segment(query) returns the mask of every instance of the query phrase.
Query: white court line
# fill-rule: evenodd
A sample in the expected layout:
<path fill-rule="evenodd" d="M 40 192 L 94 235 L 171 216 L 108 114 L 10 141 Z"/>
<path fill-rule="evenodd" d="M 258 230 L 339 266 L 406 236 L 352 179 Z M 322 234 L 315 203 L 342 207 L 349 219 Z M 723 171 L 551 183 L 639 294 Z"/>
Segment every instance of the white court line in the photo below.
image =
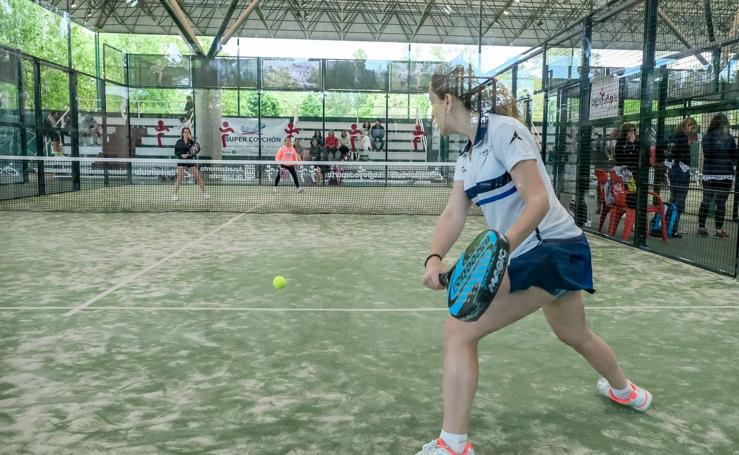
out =
<path fill-rule="evenodd" d="M 435 312 L 448 311 L 444 307 L 430 308 L 283 308 L 261 307 L 219 307 L 215 306 L 181 307 L 129 306 L 96 306 L 88 309 L 100 311 L 108 310 L 119 311 L 149 311 L 212 312 L 309 312 L 320 313 L 324 312 L 349 313 L 396 313 Z M 597 310 L 626 310 L 631 311 L 640 310 L 644 311 L 667 310 L 739 310 L 739 305 L 717 305 L 713 306 L 701 305 L 691 306 L 685 305 L 679 306 L 586 306 L 586 311 Z M 40 306 L 36 307 L 26 306 L 16 306 L 12 307 L 0 307 L 0 311 L 45 311 L 68 310 L 70 307 L 60 306 Z"/>
<path fill-rule="evenodd" d="M 247 214 L 245 212 L 236 216 L 193 242 L 189 242 L 177 250 L 143 270 L 136 274 L 127 278 L 103 292 L 83 303 L 76 306 L 63 316 L 65 317 L 73 315 L 88 307 L 97 301 L 126 285 L 159 266 L 160 264 L 179 254 L 186 249 L 199 242 L 222 229 L 226 226 Z"/>

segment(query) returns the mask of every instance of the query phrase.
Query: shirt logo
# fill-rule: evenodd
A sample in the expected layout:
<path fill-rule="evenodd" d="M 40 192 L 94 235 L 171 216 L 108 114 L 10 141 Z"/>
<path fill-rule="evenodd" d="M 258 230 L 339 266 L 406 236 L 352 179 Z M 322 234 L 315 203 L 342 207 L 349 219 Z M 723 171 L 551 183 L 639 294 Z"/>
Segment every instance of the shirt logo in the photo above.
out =
<path fill-rule="evenodd" d="M 483 156 L 483 161 L 481 164 L 481 166 L 485 164 L 489 153 L 489 149 L 485 148 L 481 151 L 481 155 Z"/>
<path fill-rule="evenodd" d="M 512 138 L 509 143 L 510 146 L 515 140 L 524 140 L 516 133 L 518 132 L 514 132 L 514 134 Z"/>

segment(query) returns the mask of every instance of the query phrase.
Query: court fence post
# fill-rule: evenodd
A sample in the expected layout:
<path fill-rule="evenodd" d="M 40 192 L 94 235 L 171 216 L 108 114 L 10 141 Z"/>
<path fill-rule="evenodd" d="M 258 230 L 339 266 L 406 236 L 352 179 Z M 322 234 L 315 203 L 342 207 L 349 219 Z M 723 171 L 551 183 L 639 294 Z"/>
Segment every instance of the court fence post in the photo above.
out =
<path fill-rule="evenodd" d="M 80 155 L 79 130 L 78 107 L 77 84 L 77 71 L 71 70 L 68 74 L 68 82 L 70 97 L 71 142 L 71 156 L 77 159 Z M 81 174 L 79 161 L 72 161 L 72 169 L 73 191 L 80 191 L 81 187 Z"/>
<path fill-rule="evenodd" d="M 36 154 L 38 158 L 43 158 L 46 153 L 45 139 L 50 132 L 46 130 L 46 126 L 44 122 L 42 107 L 41 91 L 40 60 L 34 56 L 33 61 L 34 96 L 35 116 L 36 142 Z M 46 195 L 45 180 L 45 171 L 43 159 L 40 159 L 37 163 L 37 173 L 38 195 Z"/>
<path fill-rule="evenodd" d="M 588 15 L 581 23 L 582 30 L 581 41 L 582 48 L 579 83 L 579 92 L 580 96 L 579 105 L 579 145 L 577 160 L 577 173 L 575 193 L 575 219 L 578 226 L 582 227 L 587 223 L 588 213 L 585 197 L 589 191 L 590 181 L 590 155 L 592 128 L 589 117 L 590 111 L 590 62 L 592 50 L 591 42 L 592 32 L 592 16 Z"/>
<path fill-rule="evenodd" d="M 657 12 L 658 0 L 646 0 L 644 8 L 644 33 L 643 56 L 641 71 L 640 112 L 639 136 L 640 148 L 637 183 L 637 195 L 636 224 L 634 238 L 634 244 L 637 248 L 646 246 L 647 214 L 648 202 L 649 158 L 651 139 L 649 132 L 652 127 L 653 113 L 655 61 L 656 48 Z"/>

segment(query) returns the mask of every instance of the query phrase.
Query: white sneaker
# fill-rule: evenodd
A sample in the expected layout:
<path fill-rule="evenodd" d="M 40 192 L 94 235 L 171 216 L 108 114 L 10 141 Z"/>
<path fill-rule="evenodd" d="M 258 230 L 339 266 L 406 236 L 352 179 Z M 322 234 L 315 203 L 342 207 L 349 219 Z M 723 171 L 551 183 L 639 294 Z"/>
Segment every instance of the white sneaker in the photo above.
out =
<path fill-rule="evenodd" d="M 621 405 L 629 406 L 638 411 L 643 412 L 647 410 L 651 405 L 653 398 L 652 394 L 646 390 L 635 385 L 629 381 L 629 386 L 631 387 L 632 391 L 629 397 L 625 399 L 618 398 L 613 392 L 609 383 L 605 378 L 601 377 L 597 383 L 598 392 L 602 395 Z"/>
<path fill-rule="evenodd" d="M 435 440 L 428 443 L 424 445 L 421 451 L 415 455 L 474 455 L 475 453 L 474 449 L 471 443 L 468 442 L 465 448 L 462 452 L 458 454 L 450 449 L 444 441 L 440 438 Z"/>
<path fill-rule="evenodd" d="M 305 190 L 304 189 L 303 187 L 299 187 L 297 190 L 297 193 L 301 193 Z"/>
<path fill-rule="evenodd" d="M 171 196 L 171 201 L 173 201 L 174 202 L 178 200 L 178 197 L 176 195 L 172 195 L 174 196 Z"/>

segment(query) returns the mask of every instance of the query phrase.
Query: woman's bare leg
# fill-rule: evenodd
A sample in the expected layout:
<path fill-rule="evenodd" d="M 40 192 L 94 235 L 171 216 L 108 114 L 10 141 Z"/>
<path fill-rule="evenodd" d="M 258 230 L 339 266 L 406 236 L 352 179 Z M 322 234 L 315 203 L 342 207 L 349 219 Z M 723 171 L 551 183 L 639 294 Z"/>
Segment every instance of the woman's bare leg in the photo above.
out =
<path fill-rule="evenodd" d="M 555 298 L 543 290 L 535 287 L 510 294 L 510 284 L 507 272 L 494 300 L 477 322 L 463 322 L 450 316 L 445 322 L 444 331 L 443 395 L 444 405 L 443 430 L 455 434 L 467 434 L 470 414 L 477 387 L 479 374 L 478 365 L 477 347 L 480 339 L 517 321 L 537 310 Z"/>
<path fill-rule="evenodd" d="M 607 343 L 591 330 L 586 321 L 584 307 L 582 299 L 582 291 L 568 293 L 556 301 L 544 305 L 543 310 L 550 327 L 560 340 L 574 349 L 597 371 L 606 378 L 611 386 L 616 389 L 624 389 L 629 385 L 613 351 Z"/>

